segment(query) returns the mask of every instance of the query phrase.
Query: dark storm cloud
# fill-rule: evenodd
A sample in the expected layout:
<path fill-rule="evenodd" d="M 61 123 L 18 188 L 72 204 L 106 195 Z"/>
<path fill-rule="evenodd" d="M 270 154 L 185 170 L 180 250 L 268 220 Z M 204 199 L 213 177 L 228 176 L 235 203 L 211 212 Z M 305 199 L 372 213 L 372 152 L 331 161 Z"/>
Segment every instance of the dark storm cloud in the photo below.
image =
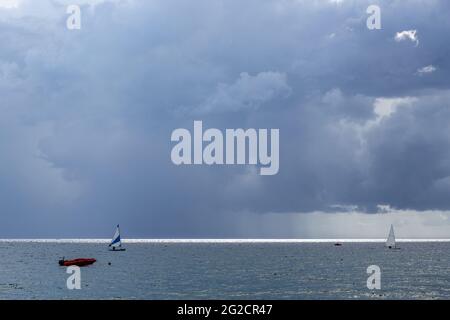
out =
<path fill-rule="evenodd" d="M 83 6 L 81 31 L 65 30 L 65 7 L 51 2 L 23 1 L 18 9 L 0 9 L 0 92 L 1 128 L 0 147 L 2 210 L 3 223 L 0 229 L 4 236 L 107 236 L 117 222 L 126 223 L 130 236 L 181 237 L 210 236 L 235 236 L 240 228 L 236 214 L 241 212 L 267 213 L 329 211 L 333 205 L 357 205 L 371 213 L 378 204 L 387 204 L 400 209 L 449 209 L 450 175 L 448 145 L 450 42 L 445 38 L 450 28 L 450 6 L 444 1 L 381 1 L 382 30 L 371 31 L 366 28 L 366 8 L 372 1 L 344 1 L 339 4 L 327 1 L 179 1 L 115 1 Z M 182 127 L 192 129 L 193 120 L 203 120 L 204 127 L 231 128 L 280 128 L 280 171 L 276 176 L 262 177 L 251 167 L 174 166 L 170 160 L 172 130 Z M 389 115 L 380 115 L 373 111 L 379 97 L 389 106 L 396 97 L 415 97 Z M 395 41 L 396 32 L 416 29 L 420 45 L 407 41 Z M 431 65 L 437 69 L 421 76 L 418 70 Z"/>
<path fill-rule="evenodd" d="M 450 91 L 437 93 L 433 92 L 395 113 L 387 120 L 382 122 L 377 129 L 367 135 L 368 144 L 369 163 L 368 178 L 365 186 L 371 191 L 368 200 L 374 203 L 385 202 L 400 208 L 429 209 L 448 209 L 450 205 L 449 198 L 445 195 L 449 193 L 450 151 L 450 129 L 449 125 L 450 113 Z"/>

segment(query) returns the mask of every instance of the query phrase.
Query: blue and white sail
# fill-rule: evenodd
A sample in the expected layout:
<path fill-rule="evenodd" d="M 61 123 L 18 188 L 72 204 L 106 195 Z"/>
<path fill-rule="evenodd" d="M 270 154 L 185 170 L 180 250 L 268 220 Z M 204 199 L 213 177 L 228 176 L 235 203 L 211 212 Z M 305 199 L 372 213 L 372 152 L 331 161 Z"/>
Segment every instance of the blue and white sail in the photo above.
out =
<path fill-rule="evenodd" d="M 121 247 L 121 243 L 120 230 L 119 225 L 117 225 L 115 233 L 109 246 L 113 248 L 119 248 Z"/>

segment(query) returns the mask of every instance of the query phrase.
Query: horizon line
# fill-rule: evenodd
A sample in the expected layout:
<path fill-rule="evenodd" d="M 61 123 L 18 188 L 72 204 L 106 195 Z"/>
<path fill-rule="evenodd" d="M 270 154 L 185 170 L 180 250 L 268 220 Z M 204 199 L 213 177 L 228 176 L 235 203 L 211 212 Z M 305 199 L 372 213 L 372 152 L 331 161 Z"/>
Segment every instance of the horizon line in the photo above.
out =
<path fill-rule="evenodd" d="M 133 244 L 146 243 L 334 243 L 338 242 L 355 243 L 372 242 L 374 243 L 385 242 L 386 238 L 319 238 L 315 239 L 311 238 L 301 239 L 266 239 L 262 238 L 254 239 L 237 239 L 232 238 L 228 239 L 212 239 L 178 238 L 162 238 L 158 239 L 148 238 L 126 238 L 121 242 Z M 26 242 L 49 243 L 108 243 L 112 240 L 108 238 L 24 238 L 11 238 L 9 239 L 0 239 L 0 242 Z M 450 242 L 450 238 L 398 238 L 395 242 Z"/>

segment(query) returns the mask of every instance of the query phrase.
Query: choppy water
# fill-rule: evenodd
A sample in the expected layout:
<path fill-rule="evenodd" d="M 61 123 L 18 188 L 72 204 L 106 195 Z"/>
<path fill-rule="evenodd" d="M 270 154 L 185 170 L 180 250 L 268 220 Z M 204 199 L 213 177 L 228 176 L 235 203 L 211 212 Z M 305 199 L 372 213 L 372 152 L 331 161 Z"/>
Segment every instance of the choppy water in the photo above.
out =
<path fill-rule="evenodd" d="M 0 299 L 443 299 L 450 299 L 450 243 L 401 243 L 402 250 L 386 250 L 381 243 L 346 243 L 339 248 L 330 243 L 154 243 L 128 244 L 126 252 L 108 252 L 105 244 L 79 243 L 28 243 L 0 242 Z M 66 286 L 66 268 L 58 266 L 57 260 L 62 256 L 67 258 L 93 257 L 98 260 L 96 264 L 82 268 L 82 290 L 68 290 Z M 367 289 L 367 267 L 374 264 L 381 268 L 381 290 L 371 291 Z"/>

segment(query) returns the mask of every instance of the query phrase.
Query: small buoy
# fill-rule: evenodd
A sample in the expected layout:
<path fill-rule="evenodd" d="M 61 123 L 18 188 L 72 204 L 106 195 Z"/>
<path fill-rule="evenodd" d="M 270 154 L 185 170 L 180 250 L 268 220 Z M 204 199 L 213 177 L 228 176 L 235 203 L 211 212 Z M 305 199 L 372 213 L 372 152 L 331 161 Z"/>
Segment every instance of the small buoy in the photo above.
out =
<path fill-rule="evenodd" d="M 108 265 L 111 265 L 111 262 L 108 262 Z"/>

